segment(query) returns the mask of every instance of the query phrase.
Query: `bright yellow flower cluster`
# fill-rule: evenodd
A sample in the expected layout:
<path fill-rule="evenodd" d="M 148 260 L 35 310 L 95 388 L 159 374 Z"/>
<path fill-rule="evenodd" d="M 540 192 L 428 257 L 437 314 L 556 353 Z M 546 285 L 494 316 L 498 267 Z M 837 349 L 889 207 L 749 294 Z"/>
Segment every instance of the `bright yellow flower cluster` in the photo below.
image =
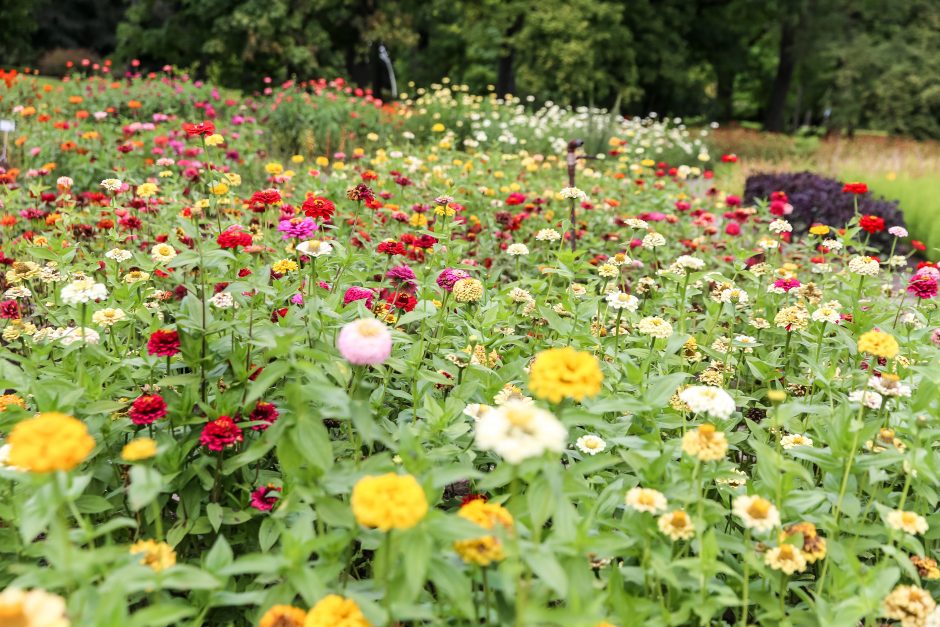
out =
<path fill-rule="evenodd" d="M 295 271 L 297 270 L 299 266 L 295 261 L 287 259 L 283 259 L 276 262 L 272 265 L 272 270 L 278 274 L 284 274 Z"/>
<path fill-rule="evenodd" d="M 137 196 L 141 198 L 147 198 L 155 195 L 158 191 L 158 186 L 153 183 L 147 182 L 143 183 L 137 187 Z"/>
<path fill-rule="evenodd" d="M 95 447 L 95 441 L 89 434 L 85 424 L 71 416 L 56 412 L 46 412 L 16 424 L 9 436 L 10 453 L 7 462 L 10 466 L 38 473 L 45 473 L 59 470 L 70 471 L 81 463 Z"/>
<path fill-rule="evenodd" d="M 130 546 L 130 553 L 141 556 L 140 563 L 149 567 L 156 571 L 161 571 L 176 564 L 176 553 L 169 544 L 152 540 L 142 540 Z"/>
<path fill-rule="evenodd" d="M 418 524 L 429 510 L 425 494 L 421 486 L 413 476 L 390 473 L 381 476 L 367 476 L 358 481 L 354 487 L 351 498 L 351 505 L 354 516 L 360 525 L 379 529 L 386 532 L 392 529 L 409 529 Z"/>
<path fill-rule="evenodd" d="M 576 350 L 570 347 L 559 349 L 551 349 L 540 352 L 531 366 L 529 378 L 529 388 L 536 397 L 556 403 L 565 398 L 570 398 L 581 402 L 584 398 L 599 394 L 604 377 L 597 360 L 591 353 Z"/>
<path fill-rule="evenodd" d="M 485 566 L 493 562 L 502 560 L 505 556 L 502 544 L 498 538 L 491 535 L 471 539 L 454 541 L 454 549 L 465 562 Z M 513 519 L 510 513 L 503 507 L 494 503 L 488 503 L 480 499 L 475 499 L 462 506 L 458 513 L 459 516 L 484 528 L 491 530 L 500 525 L 508 531 L 512 529 Z"/>
<path fill-rule="evenodd" d="M 15 394 L 4 394 L 0 396 L 0 413 L 5 412 L 10 406 L 17 406 L 25 409 L 25 403 L 22 398 Z"/>
<path fill-rule="evenodd" d="M 288 605 L 275 605 L 270 608 L 262 617 L 259 622 L 259 627 L 304 627 L 307 612 L 302 609 Z"/>
<path fill-rule="evenodd" d="M 140 461 L 154 457 L 157 452 L 157 444 L 153 439 L 146 437 L 142 437 L 131 441 L 123 447 L 121 456 L 124 461 L 131 462 Z"/>
<path fill-rule="evenodd" d="M 891 335 L 876 329 L 865 333 L 860 336 L 858 342 L 858 351 L 870 354 L 879 357 L 889 359 L 894 358 L 899 353 L 899 346 L 896 340 Z"/>
<path fill-rule="evenodd" d="M 304 627 L 367 627 L 371 625 L 362 613 L 355 601 L 331 593 L 319 601 L 307 614 Z"/>

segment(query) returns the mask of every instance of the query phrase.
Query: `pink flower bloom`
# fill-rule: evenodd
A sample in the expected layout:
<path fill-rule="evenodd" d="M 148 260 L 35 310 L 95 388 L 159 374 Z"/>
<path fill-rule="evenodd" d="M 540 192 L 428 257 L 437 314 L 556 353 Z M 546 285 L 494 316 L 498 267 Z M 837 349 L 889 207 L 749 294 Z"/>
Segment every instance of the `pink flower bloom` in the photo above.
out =
<path fill-rule="evenodd" d="M 306 217 L 302 218 L 293 218 L 280 221 L 277 229 L 283 233 L 282 239 L 288 239 L 295 238 L 303 240 L 311 238 L 313 233 L 318 229 L 316 222 L 311 218 Z"/>
<path fill-rule="evenodd" d="M 283 488 L 270 484 L 258 488 L 251 493 L 251 506 L 259 511 L 266 512 L 272 510 L 279 500 Z"/>
<path fill-rule="evenodd" d="M 463 270 L 451 268 L 445 268 L 439 275 L 437 279 L 437 284 L 443 289 L 448 292 L 452 291 L 454 284 L 461 279 L 470 278 L 470 274 Z"/>
<path fill-rule="evenodd" d="M 345 325 L 341 330 L 337 338 L 337 346 L 342 356 L 354 365 L 377 365 L 382 363 L 391 355 L 392 339 L 390 332 L 384 324 L 373 318 L 363 318 Z"/>
<path fill-rule="evenodd" d="M 347 289 L 344 295 L 343 302 L 344 306 L 359 300 L 365 300 L 366 308 L 371 309 L 373 304 L 373 299 L 375 295 L 374 291 L 370 289 L 357 286 L 352 286 Z"/>
<path fill-rule="evenodd" d="M 907 287 L 907 292 L 921 299 L 926 299 L 935 297 L 938 292 L 938 284 L 937 279 L 927 274 L 919 274 L 913 276 L 910 280 Z"/>

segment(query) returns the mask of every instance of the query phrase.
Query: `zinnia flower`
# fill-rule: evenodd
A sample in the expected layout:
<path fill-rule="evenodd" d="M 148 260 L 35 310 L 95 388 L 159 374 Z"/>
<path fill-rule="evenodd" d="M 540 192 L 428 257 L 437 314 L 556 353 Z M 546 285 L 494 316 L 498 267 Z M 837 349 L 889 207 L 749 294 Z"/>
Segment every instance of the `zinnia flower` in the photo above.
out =
<path fill-rule="evenodd" d="M 674 541 L 691 539 L 695 534 L 695 530 L 691 520 L 687 513 L 681 509 L 663 514 L 657 519 L 657 525 L 660 531 Z"/>
<path fill-rule="evenodd" d="M 734 499 L 733 506 L 733 511 L 742 521 L 745 527 L 762 532 L 769 531 L 780 525 L 780 517 L 777 508 L 766 499 L 759 496 L 752 496 L 742 495 Z"/>
<path fill-rule="evenodd" d="M 565 427 L 550 413 L 522 400 L 512 400 L 479 416 L 475 426 L 475 443 L 481 450 L 491 450 L 511 464 L 518 464 L 526 459 L 542 455 L 548 451 L 559 453 L 564 450 L 567 434 Z"/>
<path fill-rule="evenodd" d="M 470 274 L 463 270 L 452 268 L 446 268 L 438 275 L 437 284 L 446 291 L 451 292 L 456 282 L 462 279 L 470 278 Z"/>
<path fill-rule="evenodd" d="M 893 529 L 900 530 L 913 535 L 923 534 L 926 533 L 929 527 L 925 518 L 912 511 L 893 510 L 887 516 L 887 521 L 889 526 Z"/>
<path fill-rule="evenodd" d="M 599 393 L 604 377 L 597 360 L 592 354 L 566 347 L 559 349 L 549 349 L 539 353 L 532 364 L 529 375 L 529 388 L 536 397 L 558 403 L 564 398 L 570 398 L 579 401 Z"/>
<path fill-rule="evenodd" d="M 343 298 L 343 302 L 344 306 L 356 301 L 364 300 L 367 309 L 372 309 L 373 301 L 375 293 L 372 289 L 355 286 L 351 286 L 346 291 Z"/>
<path fill-rule="evenodd" d="M 135 399 L 129 411 L 129 415 L 132 422 L 136 425 L 149 425 L 161 418 L 167 415 L 167 406 L 164 400 L 160 395 L 153 394 L 151 395 L 143 395 Z"/>
<path fill-rule="evenodd" d="M 267 484 L 258 488 L 251 492 L 250 506 L 260 511 L 265 512 L 272 510 L 280 498 L 280 494 L 283 488 L 271 484 Z"/>
<path fill-rule="evenodd" d="M 896 340 L 892 336 L 877 329 L 874 329 L 863 334 L 859 337 L 858 344 L 858 351 L 870 354 L 879 357 L 889 359 L 893 358 L 899 353 L 899 346 Z"/>
<path fill-rule="evenodd" d="M 95 441 L 89 434 L 85 424 L 73 417 L 57 412 L 46 412 L 15 424 L 7 440 L 10 447 L 7 465 L 37 473 L 72 470 L 85 460 L 95 447 Z"/>
<path fill-rule="evenodd" d="M 223 415 L 205 425 L 200 436 L 200 444 L 209 450 L 215 452 L 219 452 L 227 448 L 234 446 L 238 443 L 243 441 L 243 434 L 241 428 L 228 416 Z"/>
<path fill-rule="evenodd" d="M 713 386 L 690 386 L 679 392 L 679 398 L 688 405 L 692 412 L 709 414 L 712 418 L 727 419 L 737 410 L 734 400 L 726 391 L 721 388 Z"/>
<path fill-rule="evenodd" d="M 335 594 L 330 594 L 319 601 L 307 614 L 304 627 L 371 627 L 370 623 L 365 618 L 355 601 Z"/>
<path fill-rule="evenodd" d="M 169 544 L 148 539 L 134 543 L 130 548 L 130 553 L 141 556 L 140 563 L 149 567 L 156 571 L 161 571 L 172 566 L 176 563 L 176 553 Z"/>
<path fill-rule="evenodd" d="M 304 627 L 307 614 L 306 610 L 288 605 L 275 605 L 265 612 L 259 622 L 259 627 Z"/>
<path fill-rule="evenodd" d="M 682 450 L 687 454 L 704 462 L 721 460 L 727 451 L 728 445 L 725 433 L 716 430 L 715 426 L 710 424 L 703 424 L 694 429 L 687 431 L 682 439 Z"/>
<path fill-rule="evenodd" d="M 495 503 L 490 503 L 478 498 L 463 504 L 458 512 L 458 516 L 486 529 L 500 529 L 505 533 L 511 533 L 513 526 L 513 518 L 505 508 Z M 494 534 L 480 537 L 455 541 L 454 549 L 465 562 L 482 566 L 487 566 L 494 562 L 502 560 L 505 556 L 502 543 Z"/>
<path fill-rule="evenodd" d="M 152 333 L 147 344 L 148 353 L 152 356 L 170 357 L 180 353 L 180 341 L 178 332 L 176 330 L 162 329 Z"/>
<path fill-rule="evenodd" d="M 625 500 L 626 505 L 635 511 L 656 514 L 666 510 L 667 506 L 667 498 L 660 492 L 653 489 L 636 486 L 632 488 L 626 493 Z"/>
<path fill-rule="evenodd" d="M 427 500 L 423 489 L 413 476 L 390 473 L 380 476 L 366 476 L 359 480 L 353 488 L 351 499 L 351 507 L 357 522 L 362 526 L 376 528 L 384 532 L 394 529 L 404 530 L 416 526 L 425 516 L 428 510 Z"/>
<path fill-rule="evenodd" d="M 781 571 L 787 575 L 791 575 L 796 572 L 802 572 L 807 568 L 807 563 L 801 551 L 796 547 L 790 544 L 783 544 L 767 551 L 764 557 L 764 563 L 771 567 L 772 569 Z"/>
<path fill-rule="evenodd" d="M 390 356 L 392 347 L 392 337 L 386 326 L 374 318 L 363 318 L 347 324 L 342 328 L 337 338 L 337 346 L 341 355 L 352 364 L 373 366 L 381 364 Z"/>
<path fill-rule="evenodd" d="M 146 437 L 142 437 L 131 441 L 123 447 L 121 456 L 124 461 L 133 462 L 149 459 L 155 456 L 157 452 L 157 444 L 153 439 Z"/>
<path fill-rule="evenodd" d="M 11 587 L 4 590 L 0 595 L 0 624 L 9 627 L 69 627 L 71 624 L 66 614 L 66 604 L 64 598 L 41 589 L 25 590 Z"/>

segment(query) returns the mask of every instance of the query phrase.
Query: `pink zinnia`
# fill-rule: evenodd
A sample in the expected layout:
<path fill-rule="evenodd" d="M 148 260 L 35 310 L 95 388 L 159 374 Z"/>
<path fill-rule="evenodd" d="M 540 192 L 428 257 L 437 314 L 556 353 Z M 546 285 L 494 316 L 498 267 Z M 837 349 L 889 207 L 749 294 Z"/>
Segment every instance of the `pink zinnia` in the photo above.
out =
<path fill-rule="evenodd" d="M 337 339 L 337 346 L 342 356 L 354 365 L 377 365 L 382 363 L 391 355 L 392 337 L 386 326 L 374 318 L 363 318 L 345 325 L 341 330 Z"/>
<path fill-rule="evenodd" d="M 344 295 L 343 300 L 344 307 L 354 301 L 365 300 L 365 304 L 366 308 L 371 309 L 373 304 L 373 299 L 375 295 L 374 291 L 368 288 L 353 286 L 347 289 Z"/>
<path fill-rule="evenodd" d="M 437 284 L 443 289 L 448 292 L 452 291 L 454 284 L 458 281 L 462 279 L 470 278 L 470 274 L 464 270 L 452 268 L 445 268 L 439 275 L 437 279 Z"/>
<path fill-rule="evenodd" d="M 237 443 L 243 441 L 243 432 L 229 416 L 223 416 L 205 425 L 200 436 L 200 444 L 214 452 L 218 452 L 233 446 Z"/>
<path fill-rule="evenodd" d="M 919 274 L 913 276 L 910 280 L 907 287 L 907 292 L 921 299 L 926 299 L 935 297 L 938 292 L 938 283 L 935 278 L 927 274 Z"/>
<path fill-rule="evenodd" d="M 316 222 L 311 218 L 307 217 L 302 218 L 297 217 L 279 221 L 278 230 L 283 233 L 282 239 L 288 239 L 295 238 L 303 240 L 311 238 L 312 234 L 318 229 Z"/>
<path fill-rule="evenodd" d="M 793 289 L 799 288 L 801 285 L 800 281 L 795 279 L 779 279 L 774 282 L 774 287 L 783 290 L 784 292 L 788 292 Z"/>
<path fill-rule="evenodd" d="M 283 488 L 270 484 L 258 488 L 251 493 L 251 506 L 259 511 L 266 512 L 272 510 L 279 500 Z"/>

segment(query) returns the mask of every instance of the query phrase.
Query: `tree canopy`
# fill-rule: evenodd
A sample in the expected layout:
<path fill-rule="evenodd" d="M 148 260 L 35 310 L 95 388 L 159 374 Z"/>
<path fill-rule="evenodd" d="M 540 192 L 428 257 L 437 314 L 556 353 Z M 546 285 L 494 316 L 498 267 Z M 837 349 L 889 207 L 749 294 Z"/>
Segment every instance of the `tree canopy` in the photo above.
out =
<path fill-rule="evenodd" d="M 228 87 L 259 90 L 263 80 L 341 76 L 388 95 L 389 82 L 377 52 L 380 43 L 390 51 L 401 92 L 448 77 L 476 89 L 533 96 L 539 101 L 619 107 L 626 112 L 752 120 L 769 130 L 792 131 L 805 126 L 846 129 L 871 128 L 920 138 L 940 136 L 940 5 L 931 0 L 583 0 L 121 0 L 11 0 L 0 19 L 8 36 L 0 42 L 2 58 L 25 64 L 64 58 L 67 48 L 109 57 L 119 64 L 138 58 L 144 68 L 175 64 Z"/>

